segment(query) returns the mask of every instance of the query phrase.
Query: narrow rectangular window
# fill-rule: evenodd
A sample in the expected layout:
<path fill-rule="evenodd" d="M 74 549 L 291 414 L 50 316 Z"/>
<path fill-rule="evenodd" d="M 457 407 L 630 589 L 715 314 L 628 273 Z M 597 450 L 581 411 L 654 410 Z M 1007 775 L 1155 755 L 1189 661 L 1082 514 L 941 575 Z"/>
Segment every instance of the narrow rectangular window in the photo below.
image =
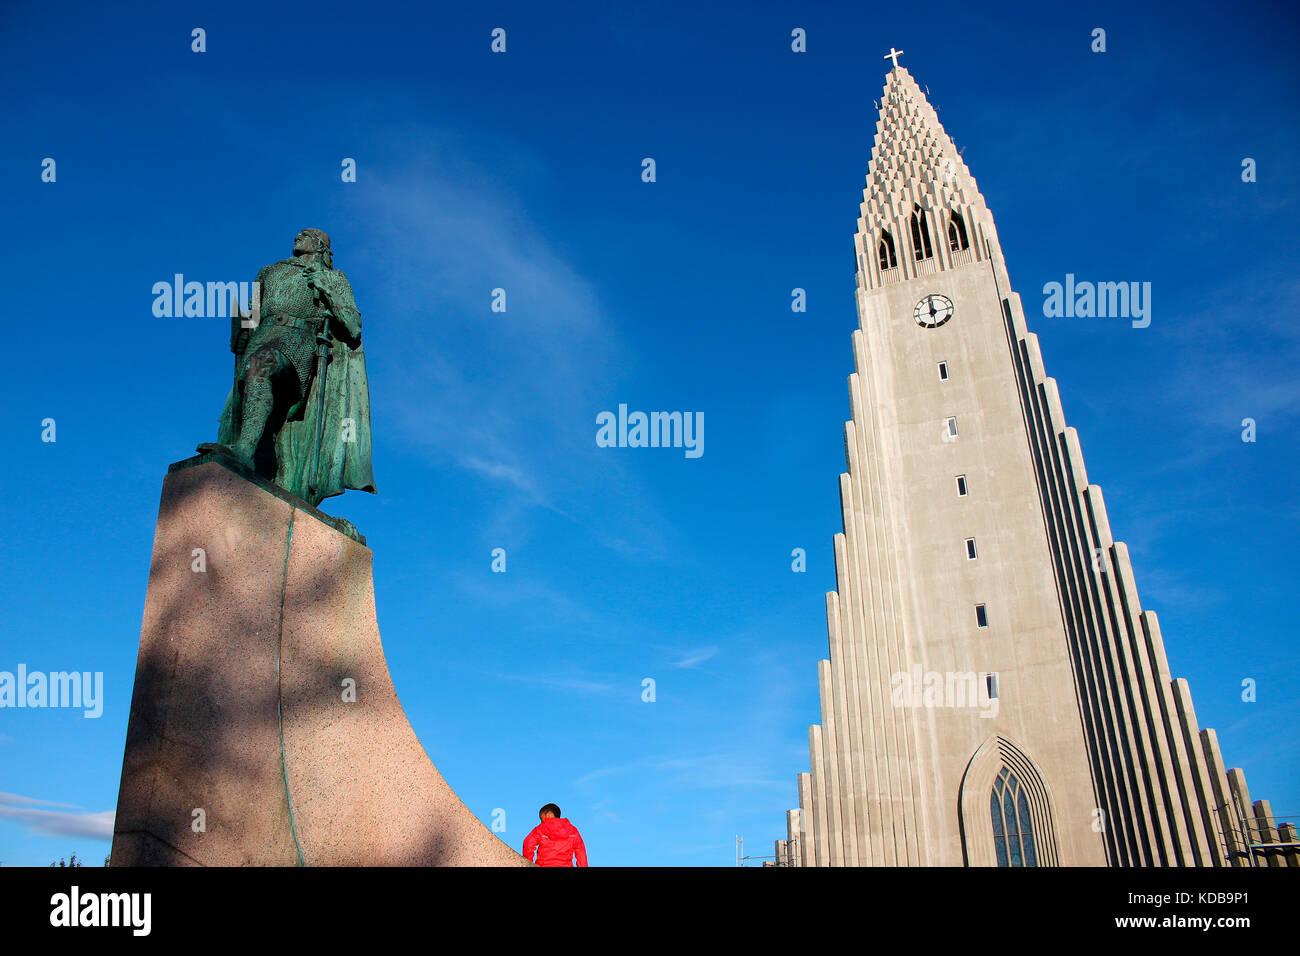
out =
<path fill-rule="evenodd" d="M 980 604 L 975 606 L 977 625 L 978 627 L 983 628 L 988 626 L 987 614 L 985 605 Z"/>
<path fill-rule="evenodd" d="M 950 417 L 946 420 L 947 434 L 952 437 L 957 437 L 958 433 L 957 426 L 957 421 L 955 417 Z"/>
<path fill-rule="evenodd" d="M 989 700 L 998 699 L 999 695 L 998 688 L 998 675 L 991 673 L 986 675 L 986 680 L 987 696 Z"/>
<path fill-rule="evenodd" d="M 946 362 L 940 362 L 938 365 L 939 380 L 946 380 L 949 378 L 948 369 Z"/>
<path fill-rule="evenodd" d="M 964 474 L 956 477 L 957 492 L 959 496 L 965 496 L 968 494 L 966 477 Z"/>
<path fill-rule="evenodd" d="M 965 540 L 967 555 L 968 559 L 975 559 L 977 555 L 975 540 L 973 537 Z"/>

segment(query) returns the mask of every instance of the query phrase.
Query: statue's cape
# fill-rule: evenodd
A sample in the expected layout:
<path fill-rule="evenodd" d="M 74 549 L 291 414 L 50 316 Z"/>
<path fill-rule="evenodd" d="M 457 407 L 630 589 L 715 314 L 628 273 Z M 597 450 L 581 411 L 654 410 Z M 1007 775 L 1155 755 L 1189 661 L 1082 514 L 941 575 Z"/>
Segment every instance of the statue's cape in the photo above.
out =
<path fill-rule="evenodd" d="M 353 350 L 339 339 L 333 339 L 324 376 L 323 414 L 324 422 L 317 454 L 317 425 L 322 405 L 321 374 L 314 374 L 307 398 L 293 408 L 276 439 L 275 453 L 277 470 L 273 483 L 315 506 L 324 498 L 339 495 L 349 489 L 376 493 L 371 465 L 372 446 L 368 384 L 363 345 Z M 231 445 L 237 437 L 241 395 L 236 381 L 223 410 L 218 442 Z"/>
<path fill-rule="evenodd" d="M 315 375 L 300 418 L 291 416 L 279 433 L 276 442 L 277 473 L 275 483 L 316 505 L 323 498 L 339 495 L 348 489 L 375 492 L 371 463 L 371 430 L 367 372 L 363 346 L 353 350 L 335 339 L 324 376 L 324 422 L 317 455 L 317 421 L 322 404 L 319 392 L 322 386 L 320 372 Z M 303 494 L 298 488 L 306 489 L 310 494 Z"/>

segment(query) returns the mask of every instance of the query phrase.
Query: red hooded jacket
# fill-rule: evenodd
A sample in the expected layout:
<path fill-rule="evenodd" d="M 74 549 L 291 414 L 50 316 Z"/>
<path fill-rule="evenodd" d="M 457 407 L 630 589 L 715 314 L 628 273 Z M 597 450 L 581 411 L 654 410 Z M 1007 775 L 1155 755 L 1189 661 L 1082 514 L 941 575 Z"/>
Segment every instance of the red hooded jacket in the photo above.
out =
<path fill-rule="evenodd" d="M 523 855 L 530 861 L 534 860 L 538 866 L 557 867 L 571 867 L 573 856 L 577 856 L 577 867 L 587 867 L 587 861 L 584 843 L 578 831 L 567 818 L 545 818 L 529 833 L 524 842 Z"/>

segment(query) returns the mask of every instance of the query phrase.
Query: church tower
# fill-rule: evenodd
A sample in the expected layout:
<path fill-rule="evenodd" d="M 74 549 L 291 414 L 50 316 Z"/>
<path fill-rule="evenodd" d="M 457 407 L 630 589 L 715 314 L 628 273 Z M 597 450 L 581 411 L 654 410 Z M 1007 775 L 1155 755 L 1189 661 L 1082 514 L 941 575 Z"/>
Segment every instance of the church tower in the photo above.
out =
<path fill-rule="evenodd" d="M 852 338 L 855 371 L 848 378 L 851 418 L 843 427 L 848 471 L 838 479 L 844 530 L 834 538 L 836 589 L 825 596 L 830 658 L 818 663 L 822 723 L 809 729 L 810 772 L 798 775 L 799 810 L 791 810 L 777 856 L 797 865 L 1286 865 L 1296 851 L 1252 851 L 1250 846 L 1296 840 L 1293 826 L 1278 830 L 1266 800 L 1252 804 L 1241 770 L 1226 771 L 1213 730 L 1199 730 L 1186 681 L 1170 676 L 1156 615 L 1141 608 L 1126 546 L 1112 538 L 1101 489 L 1088 481 L 1077 433 L 1065 423 L 1061 402 L 1007 273 L 992 216 L 972 176 L 918 85 L 891 49 L 894 64 L 886 80 L 855 238 L 859 326 Z"/>

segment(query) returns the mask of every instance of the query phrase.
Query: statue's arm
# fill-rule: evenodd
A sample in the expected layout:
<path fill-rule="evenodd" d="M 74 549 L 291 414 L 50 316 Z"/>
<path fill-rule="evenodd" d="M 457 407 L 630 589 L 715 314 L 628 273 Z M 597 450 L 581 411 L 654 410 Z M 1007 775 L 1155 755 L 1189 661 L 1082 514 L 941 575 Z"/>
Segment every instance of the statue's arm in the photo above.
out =
<path fill-rule="evenodd" d="M 334 269 L 329 275 L 328 282 L 331 305 L 331 314 L 336 328 L 345 333 L 345 337 L 354 348 L 360 344 L 362 325 L 361 316 L 356 304 L 351 286 L 343 272 Z"/>
<path fill-rule="evenodd" d="M 253 329 L 244 326 L 244 320 L 248 317 L 243 315 L 241 308 L 237 305 L 232 309 L 231 336 L 230 349 L 238 357 L 246 351 Z M 264 287 L 264 281 L 267 267 L 263 267 L 257 274 L 253 284 L 260 289 Z M 257 297 L 260 304 L 260 291 Z"/>

